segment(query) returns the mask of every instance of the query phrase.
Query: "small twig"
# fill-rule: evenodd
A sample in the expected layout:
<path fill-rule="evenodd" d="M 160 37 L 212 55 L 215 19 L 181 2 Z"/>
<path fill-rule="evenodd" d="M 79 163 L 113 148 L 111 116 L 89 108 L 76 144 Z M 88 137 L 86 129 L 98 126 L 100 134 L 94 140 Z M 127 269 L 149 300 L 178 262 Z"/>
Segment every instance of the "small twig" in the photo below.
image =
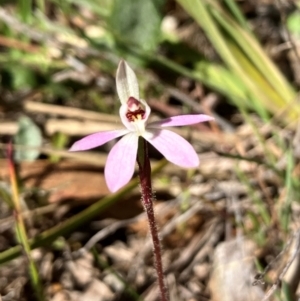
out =
<path fill-rule="evenodd" d="M 205 233 L 201 239 L 201 242 L 198 243 L 202 245 L 198 250 L 197 253 L 192 259 L 187 267 L 180 273 L 179 280 L 182 284 L 183 283 L 188 280 L 190 276 L 193 272 L 194 267 L 202 260 L 207 256 L 210 256 L 211 253 L 214 249 L 214 247 L 220 240 L 221 235 L 224 233 L 224 228 L 223 224 L 219 222 L 209 227 L 207 233 Z"/>
<path fill-rule="evenodd" d="M 10 27 L 17 31 L 22 33 L 34 40 L 37 41 L 49 42 L 52 41 L 53 43 L 53 37 L 43 32 L 40 32 L 36 30 L 22 22 L 21 22 L 11 15 L 8 11 L 3 8 L 0 7 L 0 20 L 1 20 Z"/>
<path fill-rule="evenodd" d="M 283 250 L 270 262 L 268 264 L 265 268 L 263 272 L 258 274 L 255 278 L 258 280 L 264 278 L 266 274 L 275 263 L 278 262 L 278 261 L 287 250 L 291 244 L 293 240 L 293 238 L 290 238 L 287 243 Z M 253 285 L 257 284 L 254 281 Z"/>
<path fill-rule="evenodd" d="M 91 237 L 87 243 L 79 250 L 80 254 L 88 251 L 95 246 L 96 243 L 110 235 L 119 229 L 131 224 L 139 221 L 146 218 L 146 214 L 147 213 L 143 212 L 138 215 L 132 218 L 125 220 L 118 221 L 114 221 L 109 225 L 104 228 Z M 162 212 L 166 213 L 166 208 L 164 207 L 168 206 L 173 205 L 174 202 L 170 201 L 166 204 L 158 204 L 157 208 L 158 212 Z M 164 237 L 164 235 L 161 236 Z"/>
<path fill-rule="evenodd" d="M 299 253 L 300 247 L 300 239 L 299 234 L 300 236 L 300 231 L 298 231 L 297 234 L 294 235 L 293 239 L 296 239 L 296 246 L 295 246 L 293 254 L 288 261 L 284 268 L 280 274 L 278 278 L 281 280 L 282 280 L 287 271 L 295 259 L 298 253 Z"/>
<path fill-rule="evenodd" d="M 124 227 L 130 224 L 138 221 L 146 217 L 144 212 L 139 215 L 133 218 L 132 218 L 125 220 L 117 221 L 101 230 L 89 239 L 87 243 L 77 252 L 81 253 L 79 254 L 87 252 L 92 249 L 95 245 L 96 243 L 110 235 L 119 229 Z"/>
<path fill-rule="evenodd" d="M 33 53 L 38 53 L 36 52 L 41 51 L 40 47 L 26 43 L 22 42 L 22 41 L 11 38 L 6 37 L 4 36 L 0 36 L 0 45 L 17 49 Z"/>
<path fill-rule="evenodd" d="M 37 216 L 47 214 L 52 212 L 57 208 L 57 204 L 51 204 L 46 206 L 45 206 L 28 211 L 22 212 L 21 214 L 24 219 L 29 219 L 35 216 Z M 9 217 L 1 219 L 0 220 L 0 226 L 1 228 L 0 233 L 5 231 L 9 228 L 10 228 L 12 223 L 14 222 L 14 218 L 13 216 L 9 216 Z"/>
<path fill-rule="evenodd" d="M 277 283 L 274 283 L 271 287 L 266 293 L 263 299 L 261 300 L 264 301 L 265 301 L 269 299 L 274 293 L 278 287 L 279 286 L 279 282 L 275 282 Z"/>
<path fill-rule="evenodd" d="M 199 113 L 206 113 L 204 108 L 191 97 L 178 89 L 173 87 L 166 88 L 170 94 L 178 99 L 183 103 L 191 107 L 194 112 Z M 229 132 L 233 132 L 235 131 L 233 126 L 222 117 L 216 113 L 211 111 L 210 115 L 211 115 L 215 118 L 216 122 L 222 126 L 225 130 Z"/>
<path fill-rule="evenodd" d="M 274 260 L 272 263 L 267 266 L 262 274 L 260 274 L 256 277 L 257 279 L 254 284 L 255 284 L 261 280 L 269 269 L 271 265 L 273 265 L 275 261 L 285 253 L 287 249 L 291 244 L 293 240 L 296 240 L 296 244 L 292 255 L 287 262 L 281 272 L 278 276 L 277 279 L 271 287 L 266 293 L 262 301 L 267 301 L 273 294 L 278 288 L 284 277 L 287 272 L 296 258 L 296 257 L 300 251 L 300 230 L 299 230 L 292 236 L 294 237 L 290 238 L 286 246 Z"/>
<path fill-rule="evenodd" d="M 219 230 L 216 231 L 216 227 L 220 221 L 219 218 L 216 218 L 211 220 L 204 234 L 203 233 L 199 233 L 196 238 L 192 240 L 190 244 L 183 250 L 179 258 L 172 263 L 169 267 L 166 272 L 169 273 L 172 271 L 176 271 L 181 270 L 189 265 L 193 259 L 193 258 L 197 253 L 205 244 L 213 234 L 215 230 L 218 234 Z M 221 229 L 223 228 L 222 226 Z"/>
<path fill-rule="evenodd" d="M 280 170 L 277 169 L 273 166 L 269 164 L 262 160 L 255 158 L 251 158 L 239 155 L 240 154 L 233 154 L 222 152 L 215 150 L 215 153 L 220 156 L 229 158 L 239 160 L 241 160 L 258 164 L 259 165 L 265 166 L 270 169 L 280 176 L 282 175 Z"/>
<path fill-rule="evenodd" d="M 33 113 L 41 113 L 49 115 L 54 115 L 66 117 L 71 118 L 77 118 L 81 120 L 90 120 L 106 122 L 115 124 L 117 119 L 116 117 L 108 114 L 100 113 L 92 111 L 85 110 L 77 108 L 57 105 L 49 104 L 28 100 L 25 100 L 23 106 L 25 111 Z"/>

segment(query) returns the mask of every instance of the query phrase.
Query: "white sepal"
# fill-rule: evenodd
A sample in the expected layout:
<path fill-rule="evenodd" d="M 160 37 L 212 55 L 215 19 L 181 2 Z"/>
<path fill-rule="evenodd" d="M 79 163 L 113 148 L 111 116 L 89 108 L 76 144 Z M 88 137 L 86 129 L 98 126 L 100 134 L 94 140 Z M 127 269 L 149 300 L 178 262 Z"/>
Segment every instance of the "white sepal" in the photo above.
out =
<path fill-rule="evenodd" d="M 139 99 L 139 89 L 138 82 L 136 76 L 134 72 L 124 60 L 121 60 L 118 67 L 116 75 L 116 82 L 117 92 L 120 100 L 122 104 L 126 104 L 129 98 L 129 97 L 133 97 L 137 99 Z"/>

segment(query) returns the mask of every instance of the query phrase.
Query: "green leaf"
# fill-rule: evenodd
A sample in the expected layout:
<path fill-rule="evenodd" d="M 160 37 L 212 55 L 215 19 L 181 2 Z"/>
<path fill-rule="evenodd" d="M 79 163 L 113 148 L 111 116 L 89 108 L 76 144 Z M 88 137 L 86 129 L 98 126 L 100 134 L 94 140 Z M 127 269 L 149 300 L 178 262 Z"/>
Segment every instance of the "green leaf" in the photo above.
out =
<path fill-rule="evenodd" d="M 300 12 L 297 10 L 289 15 L 287 19 L 287 27 L 291 34 L 292 34 L 299 38 L 300 36 Z"/>
<path fill-rule="evenodd" d="M 17 68 L 16 66 L 9 67 L 9 71 L 11 75 L 13 89 L 17 90 L 20 89 L 29 89 L 36 86 L 37 84 L 37 80 L 34 71 L 29 68 L 26 67 L 19 64 Z"/>
<path fill-rule="evenodd" d="M 162 12 L 161 14 L 162 7 L 165 1 L 163 0 L 115 0 L 109 20 L 109 24 L 112 32 L 117 40 L 124 37 L 130 40 L 133 46 L 135 45 L 146 51 L 151 51 L 155 50 L 160 40 L 161 33 L 160 28 L 162 17 Z"/>
<path fill-rule="evenodd" d="M 28 117 L 24 116 L 19 119 L 19 128 L 17 133 L 14 139 L 14 143 L 19 145 L 26 146 L 29 148 L 36 148 L 41 147 L 42 143 L 42 135 L 40 130 L 36 124 Z M 27 160 L 32 161 L 36 159 L 39 155 L 39 150 L 30 149 L 32 150 L 17 149 L 14 155 L 14 159 L 19 162 Z"/>

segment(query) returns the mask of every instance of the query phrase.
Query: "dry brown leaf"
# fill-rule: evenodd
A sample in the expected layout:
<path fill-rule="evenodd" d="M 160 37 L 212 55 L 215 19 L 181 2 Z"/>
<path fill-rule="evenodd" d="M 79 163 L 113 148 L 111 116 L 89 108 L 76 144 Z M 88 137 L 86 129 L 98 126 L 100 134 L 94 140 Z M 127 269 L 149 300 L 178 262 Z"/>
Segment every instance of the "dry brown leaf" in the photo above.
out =
<path fill-rule="evenodd" d="M 109 191 L 106 185 L 103 173 L 103 169 L 89 164 L 68 160 L 53 164 L 45 160 L 40 160 L 33 162 L 23 162 L 18 166 L 20 179 L 27 189 L 41 189 L 50 193 L 49 202 L 56 202 L 68 200 L 76 201 L 97 200 L 110 192 Z M 9 181 L 7 164 L 6 160 L 0 160 L 0 177 L 2 180 Z"/>

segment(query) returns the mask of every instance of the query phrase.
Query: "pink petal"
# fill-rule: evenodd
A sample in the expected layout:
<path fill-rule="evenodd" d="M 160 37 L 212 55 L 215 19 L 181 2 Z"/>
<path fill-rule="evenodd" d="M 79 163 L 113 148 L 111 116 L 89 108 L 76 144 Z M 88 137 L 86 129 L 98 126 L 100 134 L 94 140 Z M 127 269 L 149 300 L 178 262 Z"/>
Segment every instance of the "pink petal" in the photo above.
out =
<path fill-rule="evenodd" d="M 179 126 L 183 126 L 188 125 L 195 124 L 212 120 L 214 120 L 214 118 L 210 116 L 202 114 L 195 114 L 193 115 L 182 115 L 171 117 L 161 120 L 150 123 L 147 127 L 150 128 L 164 127 Z"/>
<path fill-rule="evenodd" d="M 123 186 L 129 182 L 133 175 L 134 171 L 138 145 L 138 137 L 135 133 L 130 133 L 126 135 L 120 140 L 116 143 L 109 153 L 105 167 L 105 176 L 108 188 L 111 192 L 115 192 Z"/>
<path fill-rule="evenodd" d="M 146 133 L 142 136 L 150 143 L 160 152 L 164 155 L 166 159 L 173 163 L 182 167 L 189 168 L 193 168 L 199 166 L 199 160 L 198 156 L 193 147 L 190 143 L 183 138 L 177 134 L 171 131 L 167 130 L 152 130 L 152 131 L 148 129 Z"/>
<path fill-rule="evenodd" d="M 123 104 L 127 103 L 129 97 L 133 97 L 137 99 L 139 99 L 139 89 L 138 82 L 136 76 L 134 72 L 125 61 L 121 60 L 119 64 L 116 75 L 116 82 L 117 92 L 121 102 Z"/>
<path fill-rule="evenodd" d="M 125 129 L 121 129 L 121 130 L 98 132 L 87 136 L 81 139 L 74 143 L 70 149 L 70 151 L 81 151 L 91 149 L 102 145 L 115 138 L 125 135 L 129 131 Z"/>
<path fill-rule="evenodd" d="M 151 112 L 151 108 L 150 107 L 145 100 L 141 99 L 140 98 L 140 102 L 144 105 L 145 109 L 145 113 L 144 120 L 147 121 Z"/>
<path fill-rule="evenodd" d="M 134 130 L 134 126 L 128 119 L 126 115 L 128 111 L 128 109 L 127 102 L 126 104 L 122 104 L 120 107 L 119 112 L 120 118 L 123 124 L 127 129 L 131 131 Z"/>

